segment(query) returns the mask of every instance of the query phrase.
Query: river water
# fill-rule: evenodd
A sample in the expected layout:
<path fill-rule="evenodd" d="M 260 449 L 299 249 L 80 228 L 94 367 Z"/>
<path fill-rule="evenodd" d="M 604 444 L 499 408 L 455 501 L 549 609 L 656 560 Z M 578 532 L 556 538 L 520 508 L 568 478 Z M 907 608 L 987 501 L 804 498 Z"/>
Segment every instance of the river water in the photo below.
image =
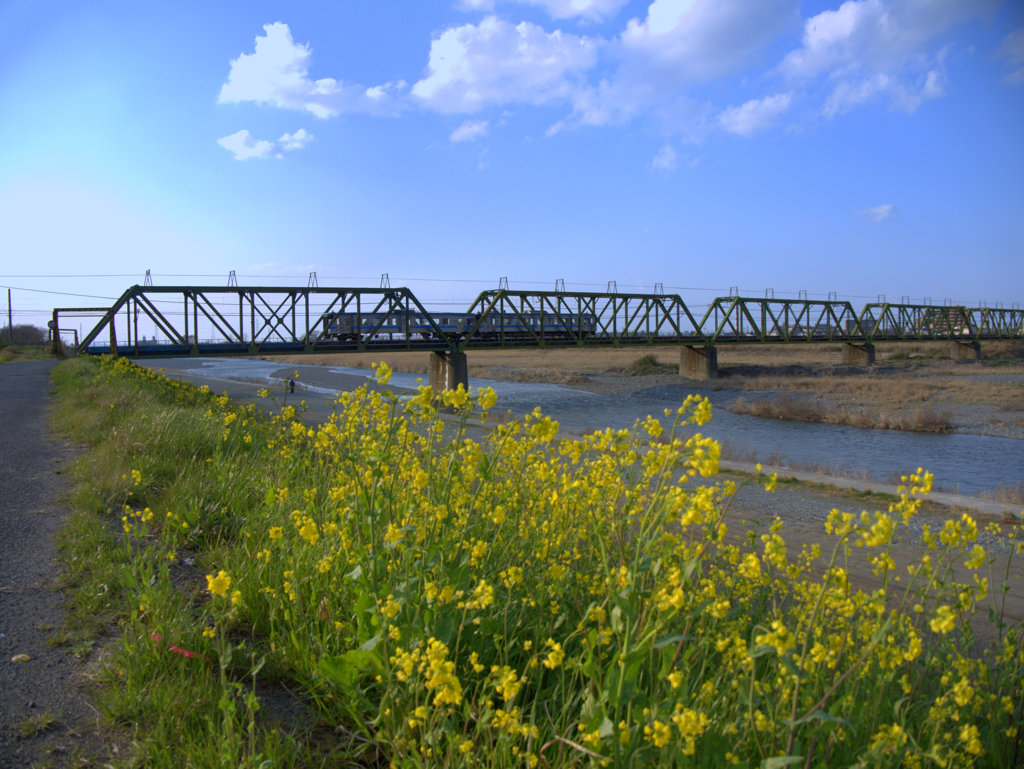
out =
<path fill-rule="evenodd" d="M 892 476 L 922 467 L 934 473 L 937 488 L 971 495 L 1024 481 L 1024 441 L 966 434 L 926 434 L 777 420 L 733 414 L 714 406 L 726 396 L 712 392 L 713 419 L 700 430 L 726 445 L 728 454 L 740 460 L 763 462 L 797 469 L 810 466 L 880 481 L 892 480 Z M 523 414 L 538 406 L 567 432 L 578 433 L 607 427 L 627 428 L 648 415 L 655 415 L 667 426 L 670 421 L 662 416 L 666 408 L 675 411 L 689 392 L 687 385 L 654 388 L 631 396 L 607 396 L 548 384 L 507 382 L 471 379 L 471 387 L 493 386 L 499 398 L 495 411 Z M 279 384 L 282 367 L 279 363 L 259 360 L 196 358 L 163 360 L 158 365 L 170 368 L 188 368 L 208 376 Z M 322 383 L 326 373 L 367 378 L 366 369 L 293 365 L 286 368 L 297 369 L 306 388 L 331 395 L 335 390 L 310 383 Z M 419 375 L 394 372 L 391 386 L 414 389 L 423 379 Z"/>

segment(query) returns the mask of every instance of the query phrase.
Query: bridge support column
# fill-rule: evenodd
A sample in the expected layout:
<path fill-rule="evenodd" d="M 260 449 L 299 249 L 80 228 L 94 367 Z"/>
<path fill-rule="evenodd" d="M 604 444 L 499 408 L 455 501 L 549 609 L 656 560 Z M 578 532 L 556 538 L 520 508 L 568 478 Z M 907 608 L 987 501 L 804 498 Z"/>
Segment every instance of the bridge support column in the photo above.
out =
<path fill-rule="evenodd" d="M 461 383 L 468 390 L 468 372 L 467 357 L 464 352 L 437 351 L 430 353 L 428 383 L 435 393 L 438 394 L 446 390 L 456 390 Z"/>
<path fill-rule="evenodd" d="M 981 352 L 980 343 L 975 341 L 965 342 L 958 340 L 952 340 L 949 345 L 950 357 L 955 360 L 981 360 Z"/>
<path fill-rule="evenodd" d="M 691 346 L 684 346 L 681 350 L 679 372 L 680 376 L 697 380 L 709 380 L 718 378 L 717 353 L 717 348 L 710 346 L 695 347 Z"/>
<path fill-rule="evenodd" d="M 869 366 L 874 365 L 876 357 L 875 347 L 872 343 L 859 344 L 847 343 L 843 345 L 842 354 L 842 363 L 846 365 Z"/>

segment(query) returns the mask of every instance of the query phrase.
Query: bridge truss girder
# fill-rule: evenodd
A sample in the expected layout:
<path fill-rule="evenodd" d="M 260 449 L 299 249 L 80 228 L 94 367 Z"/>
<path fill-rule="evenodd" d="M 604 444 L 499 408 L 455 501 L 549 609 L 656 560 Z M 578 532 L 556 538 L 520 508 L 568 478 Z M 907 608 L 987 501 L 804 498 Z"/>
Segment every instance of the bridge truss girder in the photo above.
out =
<path fill-rule="evenodd" d="M 502 346 L 550 346 L 634 344 L 702 343 L 694 318 L 679 295 L 620 293 L 520 291 L 500 289 L 482 292 L 466 311 L 477 316 L 474 324 L 460 344 L 460 349 Z M 538 320 L 540 328 L 521 331 L 514 335 L 505 331 L 505 323 L 510 320 L 524 327 L 531 316 Z M 490 321 L 498 329 L 496 333 L 481 334 Z"/>
<path fill-rule="evenodd" d="M 873 341 L 924 341 L 928 340 L 975 341 L 986 339 L 1008 339 L 1024 337 L 1024 310 L 997 308 L 971 308 L 955 305 L 940 306 L 879 303 L 871 303 L 863 308 L 859 320 L 865 334 Z"/>
<path fill-rule="evenodd" d="M 975 331 L 977 339 L 1019 339 L 1024 338 L 1024 309 L 1016 308 L 1011 309 L 1003 308 L 972 308 L 967 310 L 970 318 L 971 326 Z"/>
<path fill-rule="evenodd" d="M 736 297 L 719 297 L 712 302 L 698 326 L 708 345 L 724 343 L 762 343 L 812 341 L 865 341 L 854 310 L 848 302 L 830 301 L 771 299 Z"/>
<path fill-rule="evenodd" d="M 714 299 L 699 323 L 678 295 L 599 292 L 534 292 L 503 289 L 482 292 L 466 311 L 474 316 L 468 329 L 445 334 L 434 317 L 407 288 L 267 287 L 155 287 L 132 286 L 111 307 L 54 309 L 54 331 L 59 334 L 60 314 L 102 313 L 101 321 L 80 340 L 78 349 L 100 351 L 104 332 L 110 335 L 110 352 L 140 356 L 389 350 L 412 349 L 455 352 L 492 347 L 542 347 L 677 344 L 693 347 L 743 343 L 848 342 L 955 340 L 1024 339 L 1024 310 L 878 303 L 866 305 L 858 316 L 848 302 L 724 297 Z M 324 334 L 335 312 L 355 315 L 358 337 L 346 340 Z M 139 317 L 147 320 L 169 343 L 146 345 L 139 340 Z M 407 327 L 411 315 L 422 319 L 428 329 L 415 339 L 392 330 Z"/>
<path fill-rule="evenodd" d="M 445 350 L 454 349 L 419 300 L 406 288 L 248 287 L 136 286 L 130 288 L 105 312 L 97 325 L 81 339 L 79 347 L 86 350 L 97 341 L 105 331 L 110 334 L 110 352 L 139 355 L 198 354 L 206 347 L 219 354 L 253 354 L 265 351 L 290 352 L 358 351 L 380 349 L 422 349 Z M 378 339 L 378 333 L 387 318 L 397 317 L 415 315 L 425 317 L 437 333 L 434 340 Z M 343 342 L 325 338 L 324 334 L 330 315 L 339 311 L 373 319 L 359 339 Z M 149 320 L 171 343 L 155 350 L 141 343 L 138 329 L 140 316 Z M 54 322 L 59 325 L 59 310 L 54 310 Z M 123 330 L 122 343 L 117 342 L 119 329 Z M 209 342 L 202 337 L 204 333 L 211 335 Z"/>

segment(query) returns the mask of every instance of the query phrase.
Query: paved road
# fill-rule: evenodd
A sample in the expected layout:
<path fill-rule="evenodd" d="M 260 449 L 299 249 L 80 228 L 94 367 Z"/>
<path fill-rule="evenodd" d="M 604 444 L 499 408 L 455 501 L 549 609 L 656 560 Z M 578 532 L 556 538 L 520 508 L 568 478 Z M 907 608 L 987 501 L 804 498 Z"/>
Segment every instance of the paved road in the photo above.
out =
<path fill-rule="evenodd" d="M 48 759 L 47 765 L 70 765 L 90 736 L 95 734 L 96 713 L 87 703 L 79 664 L 66 647 L 52 647 L 50 639 L 63 622 L 62 596 L 55 586 L 55 536 L 69 512 L 59 500 L 66 487 L 63 470 L 72 457 L 70 448 L 50 437 L 47 425 L 52 361 L 0 364 L 0 579 L 0 767 L 30 766 Z M 42 733 L 23 738 L 20 730 L 47 713 L 58 720 Z M 16 655 L 28 655 L 28 661 L 12 662 Z"/>

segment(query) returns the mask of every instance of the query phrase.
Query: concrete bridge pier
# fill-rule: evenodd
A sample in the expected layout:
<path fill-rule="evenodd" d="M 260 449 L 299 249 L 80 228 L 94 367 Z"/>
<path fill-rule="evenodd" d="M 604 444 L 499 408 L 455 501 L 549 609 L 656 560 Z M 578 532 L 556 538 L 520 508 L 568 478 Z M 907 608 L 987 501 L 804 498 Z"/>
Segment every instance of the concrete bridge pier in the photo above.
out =
<path fill-rule="evenodd" d="M 709 380 L 718 378 L 717 353 L 717 348 L 710 346 L 695 347 L 691 346 L 684 346 L 681 350 L 679 372 L 680 376 L 696 380 Z"/>
<path fill-rule="evenodd" d="M 467 357 L 464 352 L 436 351 L 430 353 L 428 383 L 436 395 L 446 390 L 456 390 L 461 383 L 468 391 L 468 372 Z"/>
<path fill-rule="evenodd" d="M 949 345 L 950 357 L 955 360 L 981 360 L 981 352 L 980 343 L 973 341 L 968 341 L 952 340 Z"/>
<path fill-rule="evenodd" d="M 875 363 L 876 357 L 875 346 L 870 343 L 861 344 L 845 343 L 842 350 L 842 363 L 846 365 L 870 366 Z"/>

